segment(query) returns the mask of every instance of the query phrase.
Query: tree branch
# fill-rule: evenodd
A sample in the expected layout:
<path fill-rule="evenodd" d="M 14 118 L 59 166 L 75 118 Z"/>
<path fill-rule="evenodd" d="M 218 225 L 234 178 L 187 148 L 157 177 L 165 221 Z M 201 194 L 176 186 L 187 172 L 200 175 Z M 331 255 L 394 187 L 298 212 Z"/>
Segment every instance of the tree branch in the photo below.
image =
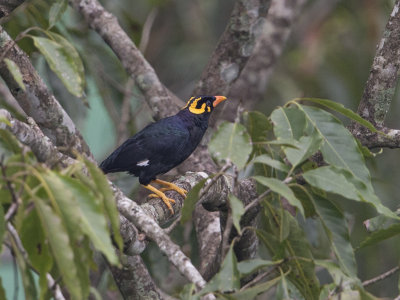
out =
<path fill-rule="evenodd" d="M 120 60 L 123 66 L 130 76 L 135 79 L 136 84 L 143 94 L 147 103 L 152 110 L 154 119 L 159 119 L 177 113 L 179 109 L 177 102 L 179 102 L 176 97 L 166 89 L 160 81 L 151 65 L 146 60 L 133 42 L 120 26 L 117 19 L 109 12 L 96 0 L 70 0 L 70 4 L 84 17 L 88 25 L 99 34 L 115 53 Z"/>
<path fill-rule="evenodd" d="M 400 270 L 400 266 L 397 266 L 384 273 L 379 275 L 379 276 L 373 278 L 362 282 L 362 286 L 365 287 L 375 283 L 383 280 L 390 276 L 395 274 L 396 273 Z"/>
<path fill-rule="evenodd" d="M 6 17 L 15 9 L 20 5 L 26 1 L 24 0 L 9 0 L 5 1 L 1 1 L 0 4 L 0 19 L 4 17 Z"/>
<path fill-rule="evenodd" d="M 46 162 L 50 167 L 56 163 L 60 162 L 70 164 L 75 160 L 59 152 L 57 148 L 53 145 L 49 138 L 50 137 L 45 136 L 38 126 L 36 124 L 32 118 L 27 119 L 29 124 L 20 121 L 12 117 L 8 111 L 4 109 L 0 109 L 0 117 L 7 119 L 10 123 L 12 127 L 8 127 L 5 123 L 0 123 L 0 128 L 4 129 L 9 128 L 10 132 L 14 134 L 19 141 L 23 144 L 30 147 L 30 148 L 40 162 Z"/>
<path fill-rule="evenodd" d="M 384 122 L 392 100 L 394 96 L 397 83 L 400 64 L 400 37 L 398 33 L 400 26 L 400 1 L 397 0 L 384 30 L 383 37 L 378 45 L 377 50 L 365 88 L 364 92 L 357 111 L 359 115 L 373 124 L 380 130 L 388 135 L 373 134 L 367 129 L 356 123 L 351 124 L 350 129 L 353 135 L 359 139 L 361 143 L 370 148 L 381 147 L 388 147 L 395 148 L 400 147 L 400 131 L 384 127 Z"/>
<path fill-rule="evenodd" d="M 232 97 L 237 100 L 242 99 L 247 99 L 244 103 L 246 108 L 250 108 L 258 101 L 262 99 L 270 77 L 278 58 L 282 53 L 285 45 L 290 35 L 295 21 L 299 15 L 306 0 L 272 0 L 270 8 L 253 54 L 238 80 L 234 84 L 229 94 L 230 99 Z M 231 105 L 230 108 L 233 109 L 237 105 Z M 234 115 L 233 112 L 228 115 Z"/>
<path fill-rule="evenodd" d="M 207 94 L 215 95 L 220 94 L 227 94 L 231 85 L 235 82 L 247 62 L 253 51 L 256 39 L 258 26 L 264 19 L 267 14 L 271 0 L 238 0 L 235 4 L 228 24 L 218 43 L 217 47 L 203 72 L 200 80 L 193 92 L 194 95 Z"/>
<path fill-rule="evenodd" d="M 133 256 L 128 256 L 122 255 L 121 259 L 123 267 L 120 269 L 114 266 L 110 266 L 113 276 L 122 295 L 124 300 L 149 299 L 163 299 L 160 294 L 154 282 L 142 260 L 140 256 L 137 255 Z"/>
<path fill-rule="evenodd" d="M 44 134 L 50 138 L 56 146 L 65 147 L 65 151 L 72 153 L 74 149 L 80 153 L 83 153 L 89 156 L 91 155 L 88 147 L 73 122 L 44 83 L 32 65 L 26 53 L 21 50 L 10 37 L 4 29 L 0 26 L 0 52 L 5 57 L 15 62 L 21 71 L 26 91 L 23 91 L 15 81 L 13 76 L 9 71 L 4 61 L 0 61 L 0 74 L 9 88 L 12 94 L 18 102 L 27 115 L 33 118 L 42 130 Z"/>

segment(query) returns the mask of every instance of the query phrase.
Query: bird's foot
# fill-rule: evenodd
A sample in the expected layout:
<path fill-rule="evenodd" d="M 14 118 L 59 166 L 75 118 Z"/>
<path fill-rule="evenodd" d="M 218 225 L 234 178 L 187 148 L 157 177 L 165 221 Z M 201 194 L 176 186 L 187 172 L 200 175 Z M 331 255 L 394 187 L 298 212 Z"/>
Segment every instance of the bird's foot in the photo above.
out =
<path fill-rule="evenodd" d="M 185 189 L 181 188 L 174 184 L 169 182 L 157 179 L 155 179 L 154 182 L 163 185 L 167 187 L 159 189 L 162 191 L 164 191 L 173 190 L 177 192 L 184 197 L 186 197 L 187 192 L 188 193 Z"/>
<path fill-rule="evenodd" d="M 175 200 L 167 197 L 162 191 L 148 184 L 148 185 L 143 186 L 147 189 L 153 192 L 155 194 L 150 194 L 149 196 L 161 198 L 171 212 L 173 215 L 174 213 L 174 211 L 172 206 L 171 203 L 175 203 Z M 155 196 L 152 196 L 153 195 Z"/>

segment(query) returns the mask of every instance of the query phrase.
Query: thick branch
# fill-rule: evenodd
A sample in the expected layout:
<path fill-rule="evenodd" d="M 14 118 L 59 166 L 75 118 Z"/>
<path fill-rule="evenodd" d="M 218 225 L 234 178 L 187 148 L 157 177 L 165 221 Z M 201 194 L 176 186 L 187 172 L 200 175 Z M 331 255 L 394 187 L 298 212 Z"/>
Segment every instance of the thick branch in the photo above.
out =
<path fill-rule="evenodd" d="M 264 19 L 268 11 L 270 0 L 238 0 L 235 4 L 228 24 L 218 43 L 216 48 L 207 66 L 203 72 L 201 79 L 194 90 L 193 94 L 197 95 L 204 94 L 227 94 L 231 85 L 235 82 L 252 53 L 255 43 L 258 26 Z"/>
<path fill-rule="evenodd" d="M 118 203 L 118 208 L 121 214 L 139 228 L 150 238 L 157 243 L 160 249 L 168 258 L 171 263 L 189 280 L 195 284 L 198 289 L 200 289 L 204 287 L 206 283 L 196 268 L 192 264 L 189 259 L 180 249 L 177 245 L 172 242 L 170 238 L 156 222 L 153 218 L 149 217 L 139 205 L 127 198 L 120 192 L 116 191 L 116 195 Z"/>
<path fill-rule="evenodd" d="M 385 119 L 395 92 L 397 82 L 400 63 L 400 36 L 398 33 L 400 26 L 400 1 L 396 0 L 393 10 L 384 30 L 383 36 L 377 48 L 377 52 L 374 59 L 364 93 L 358 108 L 358 114 L 380 128 L 383 124 Z"/>
<path fill-rule="evenodd" d="M 24 0 L 8 0 L 6 1 L 1 1 L 0 4 L 0 19 L 7 16 L 15 9 L 20 5 L 26 1 Z"/>
<path fill-rule="evenodd" d="M 74 160 L 67 156 L 59 152 L 47 136 L 46 137 L 36 124 L 32 118 L 28 118 L 28 124 L 25 123 L 13 118 L 10 113 L 6 110 L 0 108 L 0 117 L 7 119 L 10 123 L 12 127 L 9 127 L 4 123 L 0 123 L 0 128 L 9 128 L 10 132 L 14 134 L 19 141 L 25 145 L 30 147 L 32 151 L 40 162 L 45 162 L 51 166 L 55 163 L 62 162 L 67 164 L 71 164 Z"/>
<path fill-rule="evenodd" d="M 0 62 L 0 74 L 9 88 L 13 95 L 27 115 L 33 118 L 42 130 L 45 135 L 59 147 L 65 147 L 66 151 L 72 153 L 70 150 L 74 149 L 80 153 L 84 153 L 89 156 L 90 152 L 88 147 L 73 122 L 44 83 L 32 65 L 26 53 L 21 50 L 10 37 L 4 29 L 0 26 L 0 52 L 5 57 L 15 62 L 21 71 L 26 91 L 23 91 L 16 82 L 3 61 Z"/>
<path fill-rule="evenodd" d="M 124 300 L 149 299 L 162 299 L 152 278 L 149 273 L 140 256 L 136 255 L 134 256 L 123 256 L 121 257 L 123 268 L 119 269 L 115 267 L 111 266 L 113 276 L 122 295 Z"/>
<path fill-rule="evenodd" d="M 387 136 L 375 134 L 358 124 L 354 123 L 350 126 L 350 130 L 354 136 L 358 138 L 363 144 L 371 148 L 378 147 L 387 147 L 396 148 L 400 146 L 400 137 L 399 130 L 393 130 L 385 127 L 384 122 L 392 100 L 394 96 L 397 83 L 400 64 L 400 36 L 397 31 L 400 27 L 400 1 L 396 0 L 393 10 L 385 28 L 382 39 L 378 45 L 377 50 L 365 88 L 363 95 L 358 108 L 358 114 L 372 123 L 379 129 L 387 134 Z"/>
<path fill-rule="evenodd" d="M 178 111 L 178 106 L 170 100 L 175 98 L 167 90 L 160 81 L 151 65 L 146 60 L 133 42 L 120 26 L 117 19 L 109 12 L 96 0 L 70 0 L 70 4 L 78 11 L 82 14 L 89 26 L 97 32 L 110 47 L 118 57 L 128 74 L 134 78 L 137 85 L 145 97 L 146 101 L 152 110 L 154 119 L 159 119 L 174 114 Z"/>
<path fill-rule="evenodd" d="M 282 52 L 292 30 L 295 21 L 299 15 L 306 0 L 272 0 L 271 5 L 265 22 L 262 27 L 262 31 L 253 54 L 244 69 L 241 75 L 232 88 L 229 95 L 238 99 L 246 99 L 244 105 L 248 108 L 252 107 L 256 101 L 261 100 L 275 65 Z"/>

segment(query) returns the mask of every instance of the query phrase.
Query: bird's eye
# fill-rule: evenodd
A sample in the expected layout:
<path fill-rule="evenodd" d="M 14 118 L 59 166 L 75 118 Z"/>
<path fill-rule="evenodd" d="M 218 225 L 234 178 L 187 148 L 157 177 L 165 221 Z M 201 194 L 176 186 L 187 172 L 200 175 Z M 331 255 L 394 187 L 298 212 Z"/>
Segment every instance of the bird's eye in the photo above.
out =
<path fill-rule="evenodd" d="M 208 107 L 211 107 L 212 105 L 211 101 L 209 100 L 208 99 L 206 103 Z"/>

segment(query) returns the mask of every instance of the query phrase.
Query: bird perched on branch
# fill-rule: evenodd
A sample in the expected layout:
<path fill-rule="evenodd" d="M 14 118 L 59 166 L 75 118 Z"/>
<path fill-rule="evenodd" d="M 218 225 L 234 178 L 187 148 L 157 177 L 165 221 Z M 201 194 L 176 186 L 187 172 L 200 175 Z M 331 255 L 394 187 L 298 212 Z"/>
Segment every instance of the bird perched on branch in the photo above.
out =
<path fill-rule="evenodd" d="M 210 115 L 215 107 L 227 98 L 223 96 L 199 96 L 197 97 L 191 97 L 187 104 L 176 115 L 165 118 L 149 125 L 128 139 L 113 152 L 100 164 L 100 168 L 106 173 L 121 172 L 126 171 L 130 174 L 139 177 L 139 181 L 144 187 L 153 192 L 150 196 L 158 197 L 162 199 L 170 211 L 174 213 L 171 203 L 176 202 L 164 194 L 164 191 L 173 190 L 185 197 L 188 192 L 172 183 L 156 179 L 156 176 L 167 172 L 184 161 L 193 152 L 200 142 L 208 126 L 208 122 Z M 154 182 L 166 187 L 158 189 L 149 183 Z"/>

